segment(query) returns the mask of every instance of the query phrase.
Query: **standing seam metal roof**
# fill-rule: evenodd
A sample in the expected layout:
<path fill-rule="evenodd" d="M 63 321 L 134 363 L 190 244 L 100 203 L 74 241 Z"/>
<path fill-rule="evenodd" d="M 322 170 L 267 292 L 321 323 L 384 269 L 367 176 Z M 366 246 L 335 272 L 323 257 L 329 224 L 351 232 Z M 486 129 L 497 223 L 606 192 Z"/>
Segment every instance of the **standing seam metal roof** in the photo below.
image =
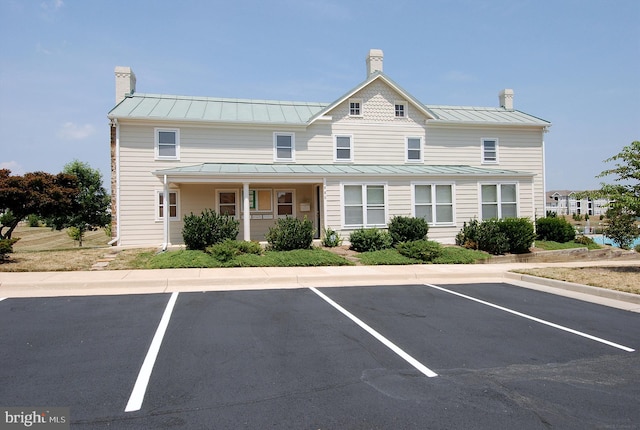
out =
<path fill-rule="evenodd" d="M 193 121 L 239 123 L 307 125 L 318 117 L 332 109 L 336 104 L 350 93 L 333 103 L 265 100 L 200 97 L 134 93 L 128 96 L 108 113 L 108 118 L 183 121 Z M 544 127 L 551 126 L 550 122 L 517 110 L 509 110 L 499 107 L 449 106 L 439 105 L 424 105 L 403 90 L 397 87 L 408 98 L 435 118 L 428 121 L 432 123 L 458 123 L 486 125 L 519 125 Z M 376 78 L 385 78 L 391 86 L 397 85 L 384 75 L 380 74 L 370 78 L 351 91 L 356 91 Z"/>
<path fill-rule="evenodd" d="M 335 164 L 266 164 L 232 163 L 205 163 L 196 165 L 178 167 L 154 171 L 155 175 L 199 176 L 236 174 L 241 175 L 264 175 L 277 177 L 281 175 L 315 176 L 372 175 L 393 176 L 438 175 L 445 176 L 449 175 L 454 176 L 533 176 L 531 173 L 509 170 L 484 168 L 465 165 L 359 165 L 347 164 L 343 165 Z"/>

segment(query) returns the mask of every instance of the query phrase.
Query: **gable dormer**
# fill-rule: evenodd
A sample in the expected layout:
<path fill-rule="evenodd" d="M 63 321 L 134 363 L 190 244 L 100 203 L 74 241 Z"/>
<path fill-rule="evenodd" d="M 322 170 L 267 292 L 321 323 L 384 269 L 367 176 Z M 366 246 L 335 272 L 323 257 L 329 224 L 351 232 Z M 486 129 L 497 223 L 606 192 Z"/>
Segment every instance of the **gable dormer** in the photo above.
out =
<path fill-rule="evenodd" d="M 334 121 L 357 121 L 366 123 L 395 122 L 403 121 L 424 124 L 426 120 L 437 118 L 434 114 L 415 98 L 408 93 L 383 73 L 383 51 L 378 49 L 371 49 L 366 59 L 367 79 L 330 105 L 311 119 L 310 123 L 322 118 L 326 119 L 330 118 Z"/>

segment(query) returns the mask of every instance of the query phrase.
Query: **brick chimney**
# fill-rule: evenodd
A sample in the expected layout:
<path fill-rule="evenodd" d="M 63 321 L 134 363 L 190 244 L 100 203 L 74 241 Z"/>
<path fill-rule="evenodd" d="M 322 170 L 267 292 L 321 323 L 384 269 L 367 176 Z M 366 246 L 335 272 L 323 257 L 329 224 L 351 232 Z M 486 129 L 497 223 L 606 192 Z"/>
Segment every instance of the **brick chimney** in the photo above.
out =
<path fill-rule="evenodd" d="M 514 91 L 511 89 L 505 89 L 499 92 L 499 99 L 500 107 L 501 107 L 507 110 L 514 110 L 513 100 L 514 96 Z"/>
<path fill-rule="evenodd" d="M 122 101 L 126 96 L 135 93 L 136 79 L 135 75 L 130 67 L 116 66 L 115 69 L 115 99 L 116 105 Z"/>
<path fill-rule="evenodd" d="M 367 71 L 367 77 L 376 72 L 383 72 L 383 51 L 379 49 L 371 49 L 366 59 Z"/>

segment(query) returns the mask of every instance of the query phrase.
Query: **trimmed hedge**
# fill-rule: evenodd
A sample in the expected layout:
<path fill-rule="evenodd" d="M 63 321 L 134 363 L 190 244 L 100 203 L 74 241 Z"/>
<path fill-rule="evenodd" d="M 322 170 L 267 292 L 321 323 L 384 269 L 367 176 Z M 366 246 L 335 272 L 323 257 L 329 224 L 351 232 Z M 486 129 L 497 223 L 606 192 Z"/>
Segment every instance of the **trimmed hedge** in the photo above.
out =
<path fill-rule="evenodd" d="M 525 218 L 506 218 L 501 220 L 495 219 L 491 219 L 479 222 L 475 219 L 465 222 L 462 229 L 456 236 L 456 244 L 465 248 L 485 251 L 495 255 L 503 254 L 508 252 L 518 254 L 528 252 L 535 238 L 533 223 L 529 220 Z"/>
<path fill-rule="evenodd" d="M 314 230 L 312 222 L 305 217 L 303 220 L 291 217 L 287 217 L 278 219 L 274 227 L 270 227 L 265 237 L 269 244 L 271 249 L 278 251 L 286 251 L 300 249 L 310 249 L 312 246 Z"/>
<path fill-rule="evenodd" d="M 227 239 L 235 240 L 239 232 L 239 222 L 228 215 L 221 215 L 210 209 L 205 209 L 199 216 L 192 213 L 183 218 L 184 223 L 182 233 L 186 248 L 192 250 L 204 250 L 209 246 L 222 242 Z"/>
<path fill-rule="evenodd" d="M 429 227 L 426 221 L 422 218 L 414 217 L 394 216 L 388 224 L 388 230 L 392 238 L 394 245 L 404 242 L 416 241 L 425 239 L 427 235 Z"/>
<path fill-rule="evenodd" d="M 438 242 L 425 240 L 414 240 L 416 241 L 411 241 L 399 243 L 396 248 L 400 254 L 406 257 L 424 261 L 425 262 L 431 262 L 442 255 L 443 251 L 442 247 Z"/>
<path fill-rule="evenodd" d="M 376 251 L 391 248 L 393 243 L 393 240 L 390 234 L 386 231 L 375 228 L 370 228 L 364 229 L 364 228 L 353 231 L 348 238 L 351 244 L 350 249 L 360 252 Z"/>
<path fill-rule="evenodd" d="M 565 218 L 549 217 L 536 219 L 536 227 L 537 239 L 542 240 L 563 243 L 571 241 L 575 239 L 576 233 L 574 228 Z"/>

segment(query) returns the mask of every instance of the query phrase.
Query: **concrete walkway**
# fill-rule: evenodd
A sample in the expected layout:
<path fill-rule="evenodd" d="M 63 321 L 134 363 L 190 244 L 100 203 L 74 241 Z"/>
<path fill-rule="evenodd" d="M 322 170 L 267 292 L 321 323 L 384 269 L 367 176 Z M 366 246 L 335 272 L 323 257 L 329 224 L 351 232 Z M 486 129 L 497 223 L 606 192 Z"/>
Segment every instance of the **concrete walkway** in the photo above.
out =
<path fill-rule="evenodd" d="M 639 260 L 621 261 L 608 261 L 604 260 L 555 263 L 522 263 L 450 265 L 365 266 L 319 267 L 182 269 L 81 271 L 63 272 L 0 272 L 0 298 L 135 294 L 141 294 L 173 292 L 238 290 L 344 286 L 395 285 L 423 283 L 438 284 L 504 282 L 634 311 L 640 312 L 640 295 L 626 293 L 513 273 L 512 270 L 542 267 L 639 266 Z"/>

